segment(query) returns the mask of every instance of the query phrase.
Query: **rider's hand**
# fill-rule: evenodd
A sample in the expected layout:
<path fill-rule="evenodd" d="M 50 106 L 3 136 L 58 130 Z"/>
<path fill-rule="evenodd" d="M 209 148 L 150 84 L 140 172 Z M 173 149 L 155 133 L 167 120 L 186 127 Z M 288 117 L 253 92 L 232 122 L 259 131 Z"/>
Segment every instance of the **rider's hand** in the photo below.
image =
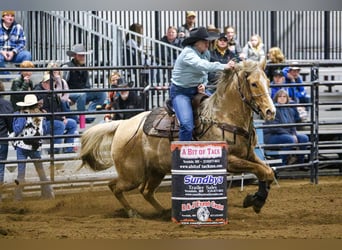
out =
<path fill-rule="evenodd" d="M 205 85 L 204 84 L 200 84 L 197 88 L 198 88 L 198 93 L 205 93 Z"/>

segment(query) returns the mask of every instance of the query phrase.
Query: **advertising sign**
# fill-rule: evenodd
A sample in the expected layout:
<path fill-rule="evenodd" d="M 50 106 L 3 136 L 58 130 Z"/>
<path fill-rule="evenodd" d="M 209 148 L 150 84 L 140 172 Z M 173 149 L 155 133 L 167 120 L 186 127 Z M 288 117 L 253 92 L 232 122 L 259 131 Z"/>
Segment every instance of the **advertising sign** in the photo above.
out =
<path fill-rule="evenodd" d="M 227 183 L 226 179 L 227 169 L 227 157 L 228 147 L 225 142 L 210 141 L 198 142 L 180 142 L 179 141 L 171 143 L 172 159 L 172 220 L 177 223 L 191 225 L 219 225 L 227 224 Z"/>

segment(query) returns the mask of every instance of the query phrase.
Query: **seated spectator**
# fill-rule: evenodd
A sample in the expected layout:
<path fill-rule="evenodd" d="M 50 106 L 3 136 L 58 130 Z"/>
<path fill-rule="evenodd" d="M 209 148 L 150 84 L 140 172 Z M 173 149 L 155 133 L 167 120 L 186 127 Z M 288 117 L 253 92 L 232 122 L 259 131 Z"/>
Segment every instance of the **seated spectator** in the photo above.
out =
<path fill-rule="evenodd" d="M 310 140 L 307 135 L 297 133 L 296 126 L 290 127 L 280 127 L 264 128 L 264 140 L 265 144 L 289 144 L 306 143 Z M 277 108 L 276 116 L 273 121 L 267 121 L 266 124 L 284 124 L 301 122 L 301 119 L 296 108 L 291 107 L 287 107 L 281 106 L 289 103 L 290 99 L 288 94 L 286 90 L 280 89 L 275 95 L 273 100 Z M 296 155 L 296 161 L 294 162 L 293 157 L 288 155 L 282 155 L 281 158 L 284 165 L 288 164 L 299 163 L 304 163 L 304 155 Z M 283 147 L 282 150 L 292 150 L 298 146 L 293 147 Z M 300 146 L 298 147 L 301 151 L 307 149 L 307 146 Z"/>
<path fill-rule="evenodd" d="M 221 33 L 218 39 L 214 40 L 214 46 L 213 50 L 210 51 L 210 62 L 219 62 L 222 64 L 227 64 L 230 60 L 234 59 L 234 54 L 229 50 L 228 45 L 228 40 L 225 35 L 225 33 Z M 208 91 L 211 93 L 215 92 L 215 89 L 209 87 L 215 85 L 217 80 L 217 73 L 219 72 L 209 72 L 208 75 Z"/>
<path fill-rule="evenodd" d="M 247 43 L 242 50 L 242 53 L 240 54 L 240 58 L 244 60 L 250 60 L 254 61 L 261 62 L 264 60 L 265 60 L 265 50 L 264 45 L 261 38 L 258 34 L 255 34 L 251 36 L 249 41 Z"/>
<path fill-rule="evenodd" d="M 234 54 L 234 57 L 237 62 L 241 60 L 240 55 L 242 53 L 242 49 L 240 44 L 239 42 L 236 38 L 235 28 L 232 26 L 228 26 L 224 28 L 224 31 L 228 40 L 228 47 L 230 51 Z"/>
<path fill-rule="evenodd" d="M 13 143 L 16 150 L 17 160 L 23 160 L 18 163 L 18 174 L 15 182 L 17 185 L 15 189 L 14 196 L 14 200 L 22 200 L 22 194 L 24 186 L 20 184 L 25 182 L 26 165 L 25 160 L 29 157 L 32 159 L 41 159 L 41 139 L 24 139 L 27 137 L 42 136 L 46 130 L 46 122 L 44 117 L 35 116 L 17 117 L 13 118 L 13 126 L 14 136 L 19 139 Z M 22 114 L 37 114 L 44 113 L 40 110 L 37 98 L 34 94 L 29 94 L 24 97 L 24 102 L 18 102 L 17 106 L 21 107 L 20 112 Z M 54 199 L 54 193 L 51 184 L 41 184 L 41 196 L 45 199 Z M 48 181 L 42 162 L 34 162 L 35 169 L 41 181 Z"/>
<path fill-rule="evenodd" d="M 0 67 L 5 67 L 5 63 L 7 62 L 20 63 L 24 61 L 31 61 L 31 53 L 25 50 L 26 43 L 26 39 L 23 28 L 20 24 L 16 23 L 15 18 L 15 11 L 10 10 L 2 11 L 2 19 L 0 29 Z M 6 71 L 5 74 L 9 74 Z"/>
<path fill-rule="evenodd" d="M 79 111 L 86 111 L 86 104 L 89 102 L 88 111 L 95 111 L 99 107 L 101 108 L 104 102 L 106 95 L 104 92 L 82 92 L 78 93 L 69 93 L 69 99 L 74 103 L 76 103 L 77 109 Z M 89 77 L 89 72 L 86 70 L 71 70 L 69 71 L 63 71 L 63 77 L 67 82 L 70 89 L 91 89 Z M 67 62 L 68 63 L 62 65 L 62 67 L 86 67 L 86 55 L 91 53 L 91 51 L 87 51 L 85 47 L 81 44 L 77 44 L 72 47 L 72 49 L 66 52 L 68 56 L 72 57 L 71 61 Z M 86 121 L 88 123 L 93 122 L 96 118 L 87 116 Z"/>
<path fill-rule="evenodd" d="M 53 126 L 54 131 L 51 131 L 52 125 L 51 127 L 52 116 L 46 116 L 47 122 L 47 130 L 46 134 L 61 135 L 75 135 L 76 130 L 77 128 L 77 124 L 75 120 L 58 115 L 54 115 Z M 62 112 L 62 107 L 61 102 L 59 96 L 55 94 L 53 95 L 49 93 L 42 93 L 36 92 L 42 110 L 48 113 L 57 112 Z M 44 74 L 43 79 L 39 84 L 35 85 L 34 90 L 38 91 L 45 90 L 50 90 L 50 74 Z M 74 143 L 74 137 L 69 137 L 64 139 L 62 138 L 54 138 L 54 144 L 60 144 L 64 141 L 66 143 Z M 67 147 L 62 150 L 66 153 L 74 153 L 73 147 Z M 60 153 L 60 149 L 55 148 L 55 153 Z"/>
<path fill-rule="evenodd" d="M 193 11 L 186 11 L 186 20 L 184 24 L 178 28 L 178 38 L 182 41 L 186 38 L 190 36 L 190 32 L 194 27 L 195 29 L 196 17 L 196 13 Z"/>
<path fill-rule="evenodd" d="M 54 90 L 59 90 L 57 91 L 64 90 L 69 90 L 69 88 L 68 84 L 65 79 L 62 78 L 62 72 L 58 70 L 54 70 L 56 71 L 52 71 L 53 83 L 54 81 Z M 63 93 L 57 93 L 58 98 L 59 97 L 62 107 L 62 112 L 71 112 L 70 105 L 71 101 L 72 102 L 69 98 L 69 93 L 65 92 L 61 92 Z M 47 66 L 47 68 L 57 68 L 61 66 L 58 63 L 54 62 L 50 62 Z M 73 119 L 77 122 L 77 116 L 73 115 L 68 115 L 65 117 Z M 51 74 L 51 72 L 49 71 L 48 71 L 43 74 Z"/>
<path fill-rule="evenodd" d="M 138 109 L 143 108 L 142 99 L 135 91 L 130 91 L 120 90 L 117 98 L 115 102 L 114 103 L 114 108 L 115 110 L 126 109 Z M 114 116 L 114 120 L 117 120 L 128 119 L 134 116 L 140 112 L 123 112 L 121 113 L 115 113 Z M 129 88 L 128 83 L 124 81 L 122 81 L 122 83 L 118 85 L 118 88 Z"/>
<path fill-rule="evenodd" d="M 283 53 L 279 47 L 273 47 L 271 48 L 270 48 L 267 54 L 267 65 L 265 71 L 266 74 L 269 79 L 272 80 L 273 78 L 273 74 L 272 74 L 275 70 L 275 69 L 279 68 L 279 65 L 276 65 L 280 63 L 285 63 L 285 57 Z"/>
<path fill-rule="evenodd" d="M 110 86 L 113 90 L 108 92 L 107 95 L 107 97 L 104 104 L 105 104 L 105 109 L 108 110 L 112 110 L 113 107 L 118 95 L 117 91 L 115 90 L 118 86 L 118 84 L 122 82 L 121 76 L 119 72 L 115 71 L 114 71 L 110 74 L 109 78 Z M 106 122 L 112 120 L 112 118 L 114 114 L 107 114 L 103 117 Z"/>
<path fill-rule="evenodd" d="M 156 60 L 155 60 L 159 65 L 166 66 L 173 66 L 176 60 L 179 53 L 179 52 L 174 49 L 161 44 L 157 44 L 156 47 Z M 181 39 L 177 38 L 177 28 L 173 26 L 169 26 L 166 35 L 159 40 L 169 45 L 171 45 L 180 48 L 182 47 L 181 43 Z M 162 82 L 170 81 L 171 73 L 164 69 L 162 70 L 158 70 L 157 73 L 157 82 L 164 81 Z"/>
<path fill-rule="evenodd" d="M 140 23 L 135 23 L 129 26 L 129 30 L 134 33 L 126 33 L 126 43 L 124 61 L 125 61 L 125 65 L 130 66 L 152 66 L 152 61 L 145 48 L 144 49 L 142 37 L 143 33 L 143 27 Z M 140 87 L 144 87 L 148 85 L 152 79 L 153 74 L 153 70 L 147 69 L 130 69 L 127 75 L 129 80 L 134 82 Z"/>
<path fill-rule="evenodd" d="M 11 91 L 15 91 L 19 93 L 12 95 L 10 95 L 10 100 L 14 109 L 14 111 L 18 111 L 22 108 L 16 105 L 17 102 L 21 102 L 24 100 L 25 94 L 21 94 L 20 92 L 25 91 L 29 91 L 33 89 L 33 83 L 31 79 L 32 73 L 33 72 L 27 71 L 21 71 L 19 78 L 13 80 L 12 83 L 11 87 Z M 34 64 L 30 61 L 24 61 L 20 64 L 20 68 L 35 68 Z"/>
<path fill-rule="evenodd" d="M 216 37 L 220 36 L 221 32 L 219 28 L 215 28 L 217 27 L 213 24 L 209 24 L 208 26 L 207 24 L 207 30 L 210 35 L 214 37 Z M 211 40 L 213 41 L 209 41 L 209 48 L 208 48 L 211 52 L 214 48 L 216 40 Z"/>
<path fill-rule="evenodd" d="M 298 66 L 298 62 L 293 62 L 289 67 L 285 67 L 282 71 L 285 77 L 285 82 L 290 84 L 293 83 L 303 83 L 302 77 L 300 75 L 300 67 Z M 290 98 L 296 103 L 310 103 L 311 99 L 309 93 L 308 95 L 304 87 L 305 86 L 296 86 L 294 87 L 289 87 L 288 90 Z"/>
<path fill-rule="evenodd" d="M 273 80 L 270 84 L 271 88 L 271 96 L 272 100 L 274 98 L 276 93 L 281 89 L 286 89 L 284 90 L 288 91 L 286 87 L 275 86 L 281 84 L 285 84 L 285 79 L 283 74 L 281 70 L 279 69 L 278 69 L 274 71 L 272 75 L 273 75 Z"/>

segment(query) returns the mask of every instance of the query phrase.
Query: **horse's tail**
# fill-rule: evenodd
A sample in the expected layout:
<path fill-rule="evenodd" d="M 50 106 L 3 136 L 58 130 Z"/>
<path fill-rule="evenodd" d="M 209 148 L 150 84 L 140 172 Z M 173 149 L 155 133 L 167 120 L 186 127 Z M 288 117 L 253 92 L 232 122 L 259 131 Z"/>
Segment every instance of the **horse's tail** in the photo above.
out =
<path fill-rule="evenodd" d="M 95 171 L 99 171 L 107 169 L 113 166 L 113 161 L 111 155 L 111 147 L 113 138 L 118 127 L 121 121 L 119 120 L 106 123 L 99 124 L 92 127 L 88 129 L 82 134 L 81 141 L 81 147 L 80 158 L 82 161 L 81 168 L 85 165 L 87 165 Z"/>

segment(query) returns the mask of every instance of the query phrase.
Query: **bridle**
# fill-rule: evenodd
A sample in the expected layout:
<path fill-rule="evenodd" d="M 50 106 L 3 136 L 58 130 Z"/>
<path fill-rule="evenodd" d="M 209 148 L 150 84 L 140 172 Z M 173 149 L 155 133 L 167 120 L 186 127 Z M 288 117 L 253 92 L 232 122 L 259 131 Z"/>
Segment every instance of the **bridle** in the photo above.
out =
<path fill-rule="evenodd" d="M 221 129 L 222 133 L 222 140 L 227 141 L 228 144 L 236 144 L 236 136 L 239 135 L 245 138 L 249 141 L 249 149 L 252 139 L 251 135 L 255 135 L 252 132 L 254 127 L 253 124 L 253 115 L 250 116 L 249 126 L 248 127 L 248 131 L 243 128 L 233 125 L 226 123 L 222 123 L 199 115 L 200 125 L 209 125 L 207 126 L 202 126 L 201 132 L 196 134 L 195 139 L 199 139 L 204 136 L 211 127 L 215 126 Z M 248 100 L 242 91 L 242 84 L 238 73 L 235 69 L 233 74 L 232 74 L 229 80 L 235 75 L 237 77 L 238 85 L 238 92 L 240 96 L 242 101 L 248 106 L 256 113 L 259 114 L 261 110 L 254 100 L 255 97 L 263 96 L 268 94 L 267 92 L 260 94 L 256 95 L 252 93 L 249 83 L 248 85 L 247 90 L 249 92 L 249 96 L 251 96 L 251 100 Z M 233 141 L 228 141 L 225 137 L 225 132 L 233 133 Z M 249 75 L 245 71 L 244 75 L 246 82 Z M 194 129 L 196 132 L 199 128 L 198 127 Z M 247 154 L 249 156 L 249 150 Z M 226 87 L 227 89 L 228 83 Z"/>
<path fill-rule="evenodd" d="M 258 97 L 263 96 L 268 94 L 267 92 L 261 93 L 263 94 L 256 95 L 252 93 L 251 89 L 249 84 L 247 84 L 247 89 L 252 99 L 248 100 L 242 91 L 241 86 L 241 82 L 237 71 L 235 69 L 234 73 L 237 77 L 238 85 L 238 91 L 240 95 L 242 101 L 252 109 L 255 113 L 259 115 L 260 113 L 260 108 L 256 103 L 254 97 Z M 245 72 L 244 74 L 245 76 L 246 82 L 249 74 Z"/>

